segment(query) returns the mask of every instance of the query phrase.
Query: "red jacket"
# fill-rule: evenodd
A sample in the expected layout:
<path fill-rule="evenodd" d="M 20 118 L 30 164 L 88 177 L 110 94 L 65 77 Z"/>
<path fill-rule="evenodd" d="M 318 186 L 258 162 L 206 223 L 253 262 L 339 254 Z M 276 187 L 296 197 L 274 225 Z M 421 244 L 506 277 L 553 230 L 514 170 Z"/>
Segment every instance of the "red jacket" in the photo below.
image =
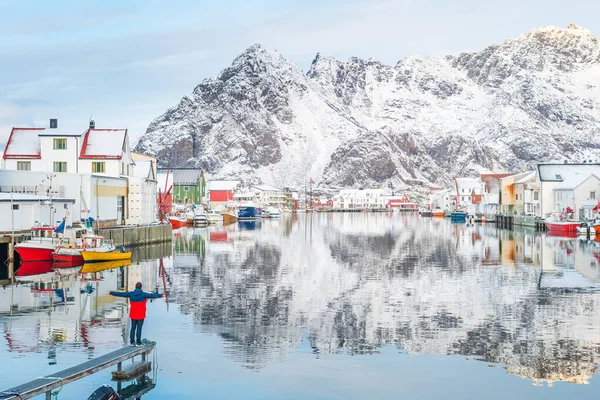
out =
<path fill-rule="evenodd" d="M 163 297 L 163 295 L 158 293 L 150 293 L 144 292 L 140 289 L 136 289 L 131 292 L 121 292 L 111 291 L 110 294 L 114 296 L 121 297 L 126 297 L 130 299 L 130 318 L 134 320 L 142 320 L 146 318 L 146 302 L 148 298 L 154 299 Z"/>

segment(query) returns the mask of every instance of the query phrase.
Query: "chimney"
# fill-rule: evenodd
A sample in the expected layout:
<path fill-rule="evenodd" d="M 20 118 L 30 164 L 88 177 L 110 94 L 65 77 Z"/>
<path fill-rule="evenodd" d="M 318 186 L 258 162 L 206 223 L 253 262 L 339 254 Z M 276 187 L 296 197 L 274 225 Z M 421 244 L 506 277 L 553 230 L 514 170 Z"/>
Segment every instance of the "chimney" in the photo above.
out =
<path fill-rule="evenodd" d="M 50 119 L 50 123 L 49 128 L 52 129 L 57 129 L 58 127 L 58 119 Z"/>
<path fill-rule="evenodd" d="M 95 122 L 94 120 L 90 120 L 89 123 L 89 128 L 91 129 L 95 129 Z"/>

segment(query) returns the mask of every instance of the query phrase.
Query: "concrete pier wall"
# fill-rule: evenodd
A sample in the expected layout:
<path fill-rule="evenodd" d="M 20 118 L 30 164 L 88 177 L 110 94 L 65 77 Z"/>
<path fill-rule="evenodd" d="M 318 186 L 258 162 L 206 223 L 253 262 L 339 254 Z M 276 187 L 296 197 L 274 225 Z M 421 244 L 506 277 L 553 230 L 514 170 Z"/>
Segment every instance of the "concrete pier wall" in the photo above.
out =
<path fill-rule="evenodd" d="M 122 227 L 99 229 L 97 234 L 103 236 L 108 240 L 112 240 L 115 245 L 133 246 L 156 243 L 171 241 L 172 239 L 172 232 L 171 225 L 166 224 L 164 225 L 155 225 L 135 227 Z"/>

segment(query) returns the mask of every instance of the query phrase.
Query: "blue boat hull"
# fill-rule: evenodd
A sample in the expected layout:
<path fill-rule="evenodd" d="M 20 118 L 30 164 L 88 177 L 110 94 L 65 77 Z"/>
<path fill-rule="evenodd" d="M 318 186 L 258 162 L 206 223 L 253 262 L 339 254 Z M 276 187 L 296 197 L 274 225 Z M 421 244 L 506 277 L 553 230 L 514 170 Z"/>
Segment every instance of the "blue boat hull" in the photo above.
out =
<path fill-rule="evenodd" d="M 466 216 L 466 213 L 464 212 L 452 212 L 451 215 L 451 219 L 454 220 L 465 220 Z"/>
<path fill-rule="evenodd" d="M 243 207 L 238 207 L 238 220 L 249 220 L 261 218 L 261 211 L 258 207 L 248 206 L 241 206 Z"/>

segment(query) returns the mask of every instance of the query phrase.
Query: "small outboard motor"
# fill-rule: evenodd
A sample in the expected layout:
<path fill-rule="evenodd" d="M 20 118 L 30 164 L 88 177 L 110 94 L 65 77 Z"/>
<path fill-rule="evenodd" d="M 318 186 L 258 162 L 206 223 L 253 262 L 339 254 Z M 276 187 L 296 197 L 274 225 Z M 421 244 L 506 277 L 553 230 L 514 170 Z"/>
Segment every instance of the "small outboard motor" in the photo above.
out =
<path fill-rule="evenodd" d="M 120 397 L 116 391 L 110 386 L 105 384 L 93 392 L 88 398 L 88 400 L 120 400 Z"/>

